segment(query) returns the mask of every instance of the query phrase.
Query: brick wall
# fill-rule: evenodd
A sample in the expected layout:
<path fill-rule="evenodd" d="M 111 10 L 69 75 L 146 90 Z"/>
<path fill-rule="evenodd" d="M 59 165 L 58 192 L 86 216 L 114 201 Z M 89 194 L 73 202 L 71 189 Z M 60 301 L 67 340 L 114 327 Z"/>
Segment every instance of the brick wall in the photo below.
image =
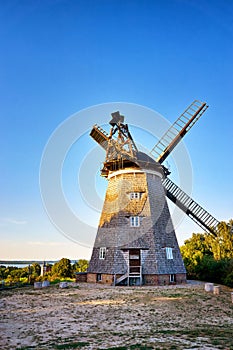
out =
<path fill-rule="evenodd" d="M 143 278 L 143 283 L 146 285 L 162 285 L 179 284 L 186 283 L 186 274 L 176 274 L 175 277 L 175 282 L 170 282 L 170 276 L 169 274 L 165 274 L 163 275 L 144 275 Z"/>
<path fill-rule="evenodd" d="M 97 281 L 96 274 L 94 273 L 87 273 L 87 282 L 90 283 L 96 283 Z"/>
<path fill-rule="evenodd" d="M 170 275 L 168 274 L 159 275 L 151 274 L 146 274 L 148 275 L 143 275 L 143 285 L 151 285 L 158 286 L 175 284 L 179 284 L 186 283 L 186 274 L 179 274 L 175 275 L 175 282 L 170 282 Z M 89 273 L 87 275 L 87 282 L 90 283 L 96 283 L 113 285 L 114 279 L 114 275 L 106 274 L 101 274 L 101 280 L 97 282 L 97 274 L 93 274 Z M 116 275 L 116 279 L 120 277 L 122 275 Z"/>
<path fill-rule="evenodd" d="M 97 275 L 99 274 L 93 273 L 88 273 L 87 276 L 87 282 L 90 283 L 99 283 L 112 285 L 114 280 L 114 275 L 108 274 L 101 274 L 101 280 L 97 281 Z"/>
<path fill-rule="evenodd" d="M 75 278 L 77 283 L 78 282 L 87 282 L 87 273 L 76 273 Z"/>

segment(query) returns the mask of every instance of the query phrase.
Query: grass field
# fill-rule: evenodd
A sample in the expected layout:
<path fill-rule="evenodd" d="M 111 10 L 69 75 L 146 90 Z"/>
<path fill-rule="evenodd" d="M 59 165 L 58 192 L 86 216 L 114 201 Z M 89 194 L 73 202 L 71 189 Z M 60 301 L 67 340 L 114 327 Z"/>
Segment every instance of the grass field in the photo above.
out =
<path fill-rule="evenodd" d="M 0 329 L 0 350 L 27 349 L 116 349 L 120 350 L 129 349 L 233 349 L 233 307 L 230 294 L 231 290 L 222 287 L 220 296 L 205 292 L 203 284 L 162 287 L 112 287 L 82 283 L 77 288 L 59 289 L 56 285 L 45 289 L 35 290 L 31 287 L 4 291 L 0 292 Z"/>

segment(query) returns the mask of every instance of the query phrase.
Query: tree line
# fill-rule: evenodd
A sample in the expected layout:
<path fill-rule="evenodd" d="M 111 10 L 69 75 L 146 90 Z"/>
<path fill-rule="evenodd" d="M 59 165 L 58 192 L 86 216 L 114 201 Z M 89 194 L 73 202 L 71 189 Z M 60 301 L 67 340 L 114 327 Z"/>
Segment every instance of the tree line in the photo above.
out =
<path fill-rule="evenodd" d="M 193 233 L 190 239 L 185 240 L 184 245 L 180 248 L 181 252 L 187 272 L 187 277 L 190 279 L 194 279 L 223 284 L 233 288 L 233 220 L 230 220 L 228 223 L 223 221 L 218 226 L 215 236 L 209 233 Z"/>
<path fill-rule="evenodd" d="M 74 279 L 77 272 L 85 272 L 88 267 L 88 260 L 84 259 L 80 259 L 72 265 L 70 260 L 66 258 L 62 258 L 62 259 L 54 264 L 46 264 L 43 268 L 39 263 L 34 263 L 25 267 L 21 268 L 14 266 L 8 266 L 0 265 L 0 279 L 2 282 L 2 284 L 9 284 L 9 285 L 17 283 L 25 284 L 29 283 L 33 283 L 36 281 L 50 280 L 48 281 L 55 282 L 64 279 Z M 42 267 L 44 270 L 42 274 Z"/>

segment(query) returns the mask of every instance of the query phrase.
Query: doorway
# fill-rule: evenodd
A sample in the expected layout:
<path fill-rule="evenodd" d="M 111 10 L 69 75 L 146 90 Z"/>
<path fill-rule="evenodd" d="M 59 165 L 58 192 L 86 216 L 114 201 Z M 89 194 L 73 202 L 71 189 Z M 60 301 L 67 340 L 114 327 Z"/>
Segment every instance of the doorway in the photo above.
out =
<path fill-rule="evenodd" d="M 141 264 L 140 249 L 129 249 L 129 275 L 138 276 L 136 275 L 140 276 L 141 272 Z"/>

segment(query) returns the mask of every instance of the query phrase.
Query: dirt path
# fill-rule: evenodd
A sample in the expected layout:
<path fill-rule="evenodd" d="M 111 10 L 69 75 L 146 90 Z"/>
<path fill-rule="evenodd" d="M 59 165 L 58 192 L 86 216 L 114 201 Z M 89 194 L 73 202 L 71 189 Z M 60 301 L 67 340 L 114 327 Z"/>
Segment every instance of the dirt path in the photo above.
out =
<path fill-rule="evenodd" d="M 233 305 L 231 301 L 229 289 L 222 290 L 221 295 L 217 296 L 205 292 L 202 284 L 190 284 L 183 286 L 161 287 L 110 287 L 83 283 L 77 288 L 60 289 L 56 286 L 40 290 L 29 288 L 0 292 L 0 350 L 25 349 L 123 349 L 233 349 Z"/>

